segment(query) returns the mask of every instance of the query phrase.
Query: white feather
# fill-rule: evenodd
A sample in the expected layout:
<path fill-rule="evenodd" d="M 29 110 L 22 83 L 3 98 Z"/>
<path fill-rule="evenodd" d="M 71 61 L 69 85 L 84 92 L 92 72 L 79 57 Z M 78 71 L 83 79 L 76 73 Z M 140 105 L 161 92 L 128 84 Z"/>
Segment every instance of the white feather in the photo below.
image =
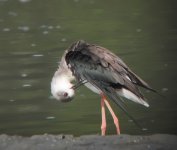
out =
<path fill-rule="evenodd" d="M 135 102 L 143 105 L 147 107 L 149 107 L 149 104 L 146 102 L 141 98 L 140 98 L 134 94 L 130 91 L 124 88 L 123 88 L 120 90 L 116 92 L 121 96 L 126 98 Z"/>
<path fill-rule="evenodd" d="M 74 93 L 74 90 L 70 88 L 73 86 L 68 79 L 67 76 L 63 75 L 57 75 L 59 76 L 54 76 L 51 83 L 51 92 L 54 97 L 59 100 L 62 98 L 57 94 L 61 92 L 66 92 L 68 93 L 68 97 L 73 97 Z"/>
<path fill-rule="evenodd" d="M 103 92 L 97 88 L 97 87 L 92 85 L 92 84 L 88 82 L 84 84 L 85 86 L 95 93 L 100 94 Z"/>

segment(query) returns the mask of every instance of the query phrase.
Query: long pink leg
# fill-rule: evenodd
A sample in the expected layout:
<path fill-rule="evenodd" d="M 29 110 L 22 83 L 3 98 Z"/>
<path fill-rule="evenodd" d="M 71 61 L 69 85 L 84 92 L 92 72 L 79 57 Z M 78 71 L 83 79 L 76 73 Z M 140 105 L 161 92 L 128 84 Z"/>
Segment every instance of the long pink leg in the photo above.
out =
<path fill-rule="evenodd" d="M 104 102 L 105 98 L 101 95 L 101 106 L 102 118 L 101 131 L 102 136 L 104 136 L 106 132 L 106 120 L 105 109 Z"/>
<path fill-rule="evenodd" d="M 106 98 L 104 96 L 104 101 L 111 114 L 114 121 L 115 127 L 116 125 L 117 134 L 120 135 L 120 128 L 118 119 L 110 105 Z"/>

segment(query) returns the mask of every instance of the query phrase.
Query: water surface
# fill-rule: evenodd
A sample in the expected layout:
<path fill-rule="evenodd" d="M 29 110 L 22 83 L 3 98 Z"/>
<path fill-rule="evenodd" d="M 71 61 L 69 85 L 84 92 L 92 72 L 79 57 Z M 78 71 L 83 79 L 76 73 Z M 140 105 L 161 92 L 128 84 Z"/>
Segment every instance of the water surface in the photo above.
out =
<path fill-rule="evenodd" d="M 100 110 L 100 97 L 93 93 L 83 86 L 78 90 L 75 98 L 72 102 L 65 104 L 59 102 L 51 98 L 50 89 L 50 82 L 54 72 L 57 68 L 59 60 L 64 50 L 73 42 L 79 39 L 83 39 L 91 43 L 95 43 L 101 45 L 110 49 L 117 54 L 139 75 L 153 87 L 159 91 L 165 98 L 144 90 L 144 95 L 146 96 L 151 107 L 147 108 L 131 102 L 127 103 L 129 113 L 134 116 L 141 125 L 148 130 L 144 131 L 141 130 L 120 110 L 112 103 L 114 109 L 119 117 L 122 133 L 131 134 L 143 134 L 164 133 L 177 134 L 177 103 L 176 99 L 177 93 L 176 83 L 177 83 L 176 73 L 177 65 L 177 30 L 176 15 L 177 11 L 175 1 L 147 1 L 143 0 L 129 1 L 83 0 L 54 0 L 50 1 L 44 0 L 0 0 L 0 86 L 0 133 L 28 135 L 48 133 L 59 134 L 61 133 L 79 135 L 100 133 L 100 125 L 101 121 Z M 115 128 L 111 117 L 108 112 L 108 134 L 115 134 Z"/>

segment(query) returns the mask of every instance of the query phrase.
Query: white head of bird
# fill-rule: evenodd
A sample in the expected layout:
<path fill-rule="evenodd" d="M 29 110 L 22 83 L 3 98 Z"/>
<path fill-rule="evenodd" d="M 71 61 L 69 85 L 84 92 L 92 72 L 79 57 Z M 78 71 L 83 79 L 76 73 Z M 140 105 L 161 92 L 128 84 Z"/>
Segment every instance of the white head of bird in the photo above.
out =
<path fill-rule="evenodd" d="M 51 92 L 54 97 L 58 100 L 62 102 L 68 102 L 72 100 L 75 94 L 75 92 L 73 88 L 72 89 L 73 85 L 72 82 L 71 84 L 69 77 L 64 74 L 58 71 L 57 71 L 53 77 L 52 81 L 51 82 Z"/>

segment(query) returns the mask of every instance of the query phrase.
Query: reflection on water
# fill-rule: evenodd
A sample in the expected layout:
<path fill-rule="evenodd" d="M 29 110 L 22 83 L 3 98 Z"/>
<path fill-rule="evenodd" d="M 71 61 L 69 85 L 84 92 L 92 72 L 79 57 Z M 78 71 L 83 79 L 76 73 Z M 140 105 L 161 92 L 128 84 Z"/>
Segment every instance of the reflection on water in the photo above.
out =
<path fill-rule="evenodd" d="M 77 95 L 72 102 L 64 104 L 52 99 L 50 92 L 50 81 L 54 73 L 57 68 L 58 62 L 64 50 L 73 42 L 79 39 L 84 39 L 92 43 L 96 43 L 113 50 L 117 54 L 138 74 L 161 93 L 166 98 L 163 98 L 155 94 L 144 91 L 144 93 L 148 99 L 151 107 L 148 109 L 133 103 L 127 102 L 129 112 L 140 122 L 142 126 L 148 130 L 142 131 L 133 124 L 126 115 L 113 104 L 114 108 L 119 117 L 122 133 L 133 134 L 170 133 L 176 134 L 177 121 L 176 96 L 177 89 L 175 84 L 177 81 L 176 77 L 177 53 L 177 25 L 175 19 L 176 11 L 174 2 L 170 1 L 166 2 L 158 1 L 153 2 L 139 1 L 131 1 L 127 2 L 117 1 L 112 2 L 89 0 L 55 0 L 51 1 L 43 0 L 0 0 L 0 82 L 0 133 L 27 135 L 50 133 L 59 134 L 61 133 L 78 135 L 99 133 L 101 117 L 100 114 L 100 97 L 83 87 L 77 91 Z M 108 134 L 115 134 L 115 128 L 109 113 L 108 115 Z"/>

